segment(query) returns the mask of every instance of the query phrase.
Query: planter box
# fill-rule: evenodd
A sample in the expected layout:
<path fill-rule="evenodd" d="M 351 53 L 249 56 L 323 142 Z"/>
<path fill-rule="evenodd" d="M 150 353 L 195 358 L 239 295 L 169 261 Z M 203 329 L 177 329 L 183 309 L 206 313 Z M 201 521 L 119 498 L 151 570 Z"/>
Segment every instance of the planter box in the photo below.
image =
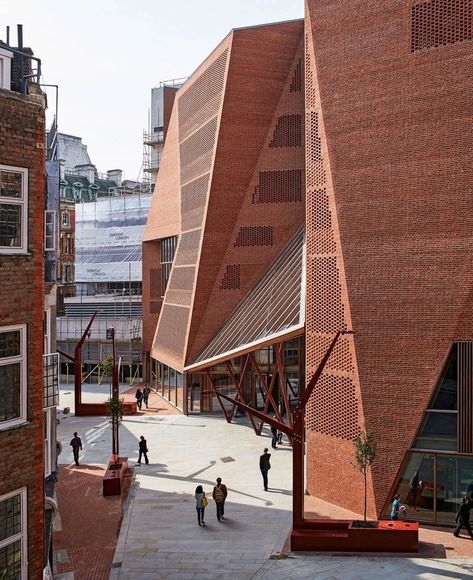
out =
<path fill-rule="evenodd" d="M 291 550 L 298 551 L 364 552 L 418 552 L 418 532 L 419 524 L 415 522 L 393 521 L 378 521 L 378 528 L 354 528 L 351 520 L 305 520 L 301 528 L 292 532 L 291 537 Z"/>
<path fill-rule="evenodd" d="M 120 495 L 123 489 L 123 486 L 126 469 L 128 468 L 127 457 L 119 457 L 115 455 L 112 455 L 103 478 L 103 496 Z"/>
<path fill-rule="evenodd" d="M 107 402 L 101 403 L 81 403 L 79 407 L 75 411 L 75 416 L 106 416 L 107 410 Z M 137 412 L 137 405 L 135 401 L 123 401 L 123 405 L 124 415 L 131 415 Z"/>

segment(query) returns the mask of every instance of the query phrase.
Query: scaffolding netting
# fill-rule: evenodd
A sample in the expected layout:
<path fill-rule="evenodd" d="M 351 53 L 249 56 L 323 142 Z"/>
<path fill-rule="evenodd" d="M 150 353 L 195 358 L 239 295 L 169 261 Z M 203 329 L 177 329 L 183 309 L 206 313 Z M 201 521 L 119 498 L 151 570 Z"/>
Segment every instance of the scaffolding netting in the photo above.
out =
<path fill-rule="evenodd" d="M 76 282 L 105 282 L 142 281 L 142 238 L 153 194 L 134 194 L 134 195 L 103 198 L 96 201 L 76 204 L 76 235 L 75 278 Z"/>

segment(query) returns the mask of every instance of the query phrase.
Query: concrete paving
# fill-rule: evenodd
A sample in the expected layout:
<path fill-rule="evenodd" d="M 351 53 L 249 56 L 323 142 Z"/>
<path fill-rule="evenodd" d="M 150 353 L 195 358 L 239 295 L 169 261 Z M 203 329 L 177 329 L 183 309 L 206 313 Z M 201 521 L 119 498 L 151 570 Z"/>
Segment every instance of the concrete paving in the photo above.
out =
<path fill-rule="evenodd" d="M 258 465 L 259 456 L 264 446 L 270 447 L 269 432 L 264 438 L 256 437 L 243 418 L 230 426 L 220 417 L 162 415 L 126 416 L 120 430 L 120 453 L 129 457 L 131 466 L 137 459 L 139 435 L 143 434 L 148 441 L 150 465 L 137 466 L 115 553 L 111 574 L 111 579 L 219 579 L 229 576 L 236 579 L 297 578 L 380 578 L 386 574 L 407 578 L 473 578 L 473 560 L 393 557 L 348 557 L 292 553 L 285 559 L 270 559 L 281 552 L 291 526 L 291 451 L 288 445 L 273 452 L 269 482 L 270 492 L 264 492 Z M 110 428 L 105 418 L 62 418 L 59 432 L 66 453 L 70 452 L 68 446 L 73 431 L 78 430 L 85 444 L 81 462 L 105 464 L 110 453 Z M 198 527 L 193 495 L 197 485 L 201 484 L 210 497 L 216 476 L 222 477 L 229 490 L 226 508 L 226 520 L 219 523 L 215 516 L 215 506 L 211 498 L 205 515 L 206 527 Z"/>

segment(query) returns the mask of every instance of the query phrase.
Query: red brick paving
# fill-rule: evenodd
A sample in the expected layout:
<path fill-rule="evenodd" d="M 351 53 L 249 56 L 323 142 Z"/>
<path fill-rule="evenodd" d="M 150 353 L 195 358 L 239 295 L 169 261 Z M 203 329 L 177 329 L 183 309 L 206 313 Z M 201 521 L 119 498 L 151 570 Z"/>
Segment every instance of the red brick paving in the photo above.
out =
<path fill-rule="evenodd" d="M 56 488 L 57 496 L 62 527 L 62 531 L 55 531 L 53 537 L 54 551 L 65 550 L 69 557 L 69 562 L 64 561 L 56 564 L 55 573 L 74 572 L 74 580 L 108 580 L 122 520 L 124 502 L 127 494 L 132 471 L 127 476 L 124 496 L 102 497 L 102 479 L 106 465 L 82 465 L 77 467 L 69 465 L 60 465 L 60 478 Z"/>
<path fill-rule="evenodd" d="M 151 414 L 172 415 L 179 415 L 183 413 L 167 401 L 160 395 L 152 390 L 149 396 L 148 410 L 143 403 L 141 411 L 138 410 L 134 415 L 146 415 Z M 136 401 L 135 396 L 136 390 L 139 388 L 143 390 L 144 384 L 139 384 L 128 389 L 120 394 L 120 397 L 127 401 Z"/>

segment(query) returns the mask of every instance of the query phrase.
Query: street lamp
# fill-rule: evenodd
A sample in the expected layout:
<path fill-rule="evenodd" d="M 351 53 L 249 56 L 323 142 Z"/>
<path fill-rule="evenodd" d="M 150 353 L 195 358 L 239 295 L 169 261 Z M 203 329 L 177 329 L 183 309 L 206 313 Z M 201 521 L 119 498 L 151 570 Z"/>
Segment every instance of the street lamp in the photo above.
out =
<path fill-rule="evenodd" d="M 116 455 L 118 458 L 119 450 L 119 420 L 120 418 L 118 414 L 119 391 L 118 370 L 116 363 L 115 338 L 115 327 L 110 327 L 106 329 L 106 339 L 112 341 L 112 362 L 113 366 L 112 375 L 112 397 L 111 401 L 112 415 L 111 417 L 112 421 L 112 455 Z"/>

